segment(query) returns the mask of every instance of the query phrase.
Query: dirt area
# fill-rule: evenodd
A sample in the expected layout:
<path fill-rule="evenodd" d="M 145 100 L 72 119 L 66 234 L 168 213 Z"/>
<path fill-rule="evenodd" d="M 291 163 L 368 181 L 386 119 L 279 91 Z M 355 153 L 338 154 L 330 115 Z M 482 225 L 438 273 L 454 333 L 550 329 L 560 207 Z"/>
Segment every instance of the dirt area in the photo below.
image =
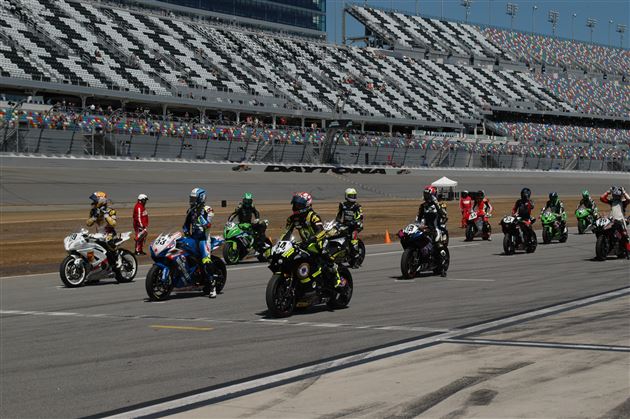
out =
<path fill-rule="evenodd" d="M 36 211 L 9 212 L 0 210 L 0 276 L 17 275 L 56 271 L 65 255 L 62 238 L 84 226 L 89 210 L 87 206 L 85 210 L 49 210 L 40 208 Z M 394 201 L 390 200 L 362 201 L 365 215 L 365 228 L 361 236 L 366 243 L 384 243 L 385 231 L 389 231 L 394 246 L 398 246 L 395 233 L 415 218 L 419 201 L 415 200 Z M 147 208 L 150 216 L 149 242 L 161 232 L 178 230 L 181 226 L 187 207 L 154 207 L 149 204 Z M 277 240 L 291 211 L 288 203 L 270 203 L 258 202 L 257 205 L 262 217 L 269 220 L 268 234 L 273 240 Z M 498 224 L 502 216 L 510 211 L 515 199 L 502 199 L 491 200 L 495 210 L 491 221 L 495 233 L 500 232 Z M 452 237 L 463 235 L 463 230 L 459 228 L 460 216 L 457 201 L 447 203 L 450 218 L 448 226 Z M 221 235 L 224 223 L 232 208 L 215 208 L 213 235 Z M 314 207 L 325 221 L 334 218 L 338 204 L 331 202 L 318 202 Z M 118 209 L 119 226 L 118 232 L 131 230 L 131 208 Z M 577 204 L 578 198 L 563 200 L 569 213 L 569 226 L 576 226 L 573 211 Z M 150 264 L 150 256 L 140 256 L 139 264 Z M 543 197 L 538 197 L 536 215 L 544 201 Z M 132 250 L 134 245 L 132 241 L 128 241 L 123 246 Z"/>

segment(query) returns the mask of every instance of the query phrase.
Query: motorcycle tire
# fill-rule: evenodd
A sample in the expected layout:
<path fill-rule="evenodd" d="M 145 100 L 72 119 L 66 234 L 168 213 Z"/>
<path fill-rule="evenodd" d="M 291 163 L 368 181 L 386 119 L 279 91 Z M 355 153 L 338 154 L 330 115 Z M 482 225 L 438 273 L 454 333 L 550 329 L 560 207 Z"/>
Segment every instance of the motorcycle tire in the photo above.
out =
<path fill-rule="evenodd" d="M 355 269 L 359 268 L 362 264 L 365 258 L 366 254 L 366 249 L 364 244 L 362 240 L 360 239 L 359 238 L 358 245 L 358 253 L 352 261 L 352 265 L 351 267 Z"/>
<path fill-rule="evenodd" d="M 80 287 L 85 285 L 87 274 L 86 269 L 84 264 L 77 265 L 74 263 L 78 256 L 74 255 L 68 255 L 62 262 L 60 265 L 60 276 L 63 283 L 66 287 L 71 288 Z M 75 272 L 76 276 L 71 274 Z"/>
<path fill-rule="evenodd" d="M 404 250 L 401 259 L 401 271 L 403 279 L 411 279 L 415 277 L 418 269 L 417 258 L 418 249 L 409 248 Z"/>
<path fill-rule="evenodd" d="M 526 247 L 526 250 L 525 248 L 526 253 L 534 253 L 537 247 L 538 241 L 537 242 L 537 237 L 535 231 L 532 230 L 530 234 L 531 234 L 529 242 Z"/>
<path fill-rule="evenodd" d="M 608 254 L 610 250 L 609 247 L 609 243 L 607 237 L 603 234 L 599 236 L 598 236 L 596 244 L 596 259 L 600 261 L 605 261 L 607 258 Z"/>
<path fill-rule="evenodd" d="M 337 288 L 335 294 L 332 299 L 327 301 L 327 305 L 332 309 L 339 309 L 347 307 L 352 297 L 353 291 L 353 282 L 351 274 L 349 270 L 343 266 L 339 266 L 339 273 L 340 277 L 346 281 L 346 286 Z"/>
<path fill-rule="evenodd" d="M 505 255 L 513 255 L 515 252 L 515 245 L 512 239 L 509 234 L 505 234 L 503 240 L 503 247 Z"/>
<path fill-rule="evenodd" d="M 240 261 L 240 251 L 239 246 L 236 242 L 236 246 L 232 245 L 235 244 L 233 241 L 226 241 L 223 245 L 222 253 L 223 255 L 223 259 L 227 265 L 231 265 L 236 264 Z"/>
<path fill-rule="evenodd" d="M 161 279 L 162 273 L 162 267 L 155 265 L 153 265 L 148 272 L 145 281 L 145 288 L 148 296 L 151 301 L 163 301 L 169 297 L 173 289 L 174 285 L 170 276 L 167 284 L 162 283 Z"/>
<path fill-rule="evenodd" d="M 545 244 L 549 244 L 551 241 L 552 234 L 549 232 L 547 228 L 544 228 L 543 231 L 542 235 L 544 245 Z"/>
<path fill-rule="evenodd" d="M 565 243 L 568 239 L 568 229 L 567 231 L 562 233 L 559 239 L 560 244 L 561 243 Z"/>
<path fill-rule="evenodd" d="M 445 256 L 443 256 L 443 261 L 442 266 L 438 267 L 436 267 L 433 271 L 433 273 L 437 275 L 442 274 L 442 272 L 446 273 L 447 272 L 450 265 L 450 253 L 447 248 L 442 249 L 446 252 Z"/>
<path fill-rule="evenodd" d="M 121 275 L 117 276 L 116 279 L 119 283 L 128 283 L 133 281 L 137 273 L 138 264 L 135 255 L 127 249 L 120 249 L 119 252 L 122 259 L 122 266 L 120 270 Z"/>
<path fill-rule="evenodd" d="M 584 234 L 585 230 L 585 224 L 582 220 L 578 220 L 577 226 L 578 230 L 578 234 Z"/>
<path fill-rule="evenodd" d="M 224 288 L 226 284 L 227 278 L 227 269 L 225 263 L 220 258 L 212 256 L 212 262 L 215 268 L 217 273 L 215 276 L 215 285 L 217 293 L 221 293 Z"/>
<path fill-rule="evenodd" d="M 465 241 L 472 241 L 475 235 L 474 228 L 472 225 L 467 225 L 465 233 Z"/>
<path fill-rule="evenodd" d="M 287 284 L 283 276 L 281 275 L 274 274 L 270 279 L 267 285 L 266 292 L 266 302 L 269 315 L 276 318 L 287 317 L 291 315 L 295 309 L 296 305 L 296 300 L 295 289 Z"/>

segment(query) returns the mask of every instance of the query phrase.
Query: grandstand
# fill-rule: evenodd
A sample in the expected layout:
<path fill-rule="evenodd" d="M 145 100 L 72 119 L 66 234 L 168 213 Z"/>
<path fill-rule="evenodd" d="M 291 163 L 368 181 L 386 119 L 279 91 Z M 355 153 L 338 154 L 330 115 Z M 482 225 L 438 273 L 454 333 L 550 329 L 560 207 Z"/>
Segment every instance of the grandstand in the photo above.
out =
<path fill-rule="evenodd" d="M 77 113 L 67 113 L 60 130 L 84 135 L 98 126 L 116 136 L 124 131 L 112 121 L 92 122 L 98 117 L 86 106 L 98 103 L 127 111 L 139 105 L 163 121 L 169 112 L 198 114 L 197 119 L 181 125 L 181 132 L 163 135 L 202 140 L 194 131 L 243 123 L 249 114 L 261 119 L 279 139 L 288 131 L 304 137 L 314 123 L 320 131 L 308 141 L 316 154 L 325 127 L 339 118 L 352 121 L 357 136 L 375 138 L 379 141 L 349 141 L 344 147 L 365 147 L 375 154 L 374 143 L 397 149 L 397 132 L 408 150 L 410 141 L 422 149 L 433 139 L 431 132 L 454 133 L 459 138 L 448 140 L 448 150 L 480 150 L 479 156 L 501 151 L 507 142 L 519 142 L 518 151 L 534 146 L 535 154 L 548 156 L 547 146 L 541 151 L 542 143 L 559 147 L 565 160 L 591 149 L 598 160 L 614 156 L 616 169 L 626 167 L 630 130 L 629 51 L 443 20 L 354 5 L 346 8 L 346 12 L 366 27 L 367 46 L 334 45 L 311 38 L 292 36 L 195 18 L 189 14 L 123 5 L 117 1 L 37 0 L 0 0 L 0 84 L 6 93 L 40 95 L 53 103 L 64 98 L 81 104 Z M 3 150 L 38 152 L 52 130 L 47 115 L 23 112 L 6 104 L 2 114 Z M 488 157 L 444 159 L 439 156 L 417 160 L 416 165 L 468 165 L 488 164 Z M 479 142 L 494 135 L 505 136 L 501 146 L 480 148 Z M 148 124 L 145 118 L 125 117 L 125 125 L 141 127 Z M 344 162 L 358 161 L 362 151 L 349 149 Z M 139 128 L 131 128 L 130 135 L 148 135 Z M 230 119 L 210 126 L 205 119 Z M 281 118 L 294 128 L 279 128 Z M 164 131 L 151 123 L 153 134 Z M 36 135 L 26 133 L 20 128 L 35 129 Z M 429 135 L 410 135 L 423 129 Z"/>

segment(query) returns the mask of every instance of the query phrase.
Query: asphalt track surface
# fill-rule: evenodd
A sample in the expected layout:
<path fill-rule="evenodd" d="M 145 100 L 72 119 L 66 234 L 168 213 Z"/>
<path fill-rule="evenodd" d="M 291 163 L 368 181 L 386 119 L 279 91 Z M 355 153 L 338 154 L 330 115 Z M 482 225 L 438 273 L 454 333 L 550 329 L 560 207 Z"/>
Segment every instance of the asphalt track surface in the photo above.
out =
<path fill-rule="evenodd" d="M 215 300 L 196 295 L 180 294 L 163 303 L 147 303 L 144 288 L 145 267 L 141 268 L 136 282 L 119 285 L 112 281 L 76 289 L 62 288 L 57 273 L 1 279 L 1 376 L 2 400 L 0 412 L 1 417 L 72 417 L 104 413 L 148 404 L 178 395 L 299 366 L 412 339 L 452 330 L 538 308 L 630 286 L 628 261 L 611 258 L 604 262 L 593 261 L 595 236 L 571 234 L 566 244 L 540 245 L 536 253 L 502 256 L 500 234 L 491 242 L 462 243 L 459 238 L 451 243 L 451 266 L 447 278 L 428 276 L 407 281 L 399 279 L 400 248 L 397 244 L 369 246 L 365 265 L 354 273 L 355 293 L 348 309 L 333 311 L 320 307 L 311 308 L 284 321 L 267 320 L 264 293 L 270 273 L 264 264 L 252 263 L 230 268 L 225 292 Z"/>
<path fill-rule="evenodd" d="M 189 190 L 200 185 L 208 190 L 210 205 L 217 205 L 220 200 L 234 201 L 240 198 L 244 190 L 251 191 L 258 200 L 287 202 L 294 191 L 310 191 L 316 200 L 338 200 L 342 190 L 350 186 L 356 187 L 362 199 L 375 198 L 419 198 L 423 186 L 443 176 L 459 181 L 458 189 L 485 190 L 488 195 L 517 197 L 521 188 L 527 185 L 536 197 L 555 191 L 562 195 L 579 196 L 581 189 L 588 188 L 594 194 L 599 195 L 613 184 L 630 185 L 630 175 L 622 173 L 547 172 L 468 170 L 416 170 L 404 175 L 305 173 L 235 172 L 230 169 L 235 165 L 190 163 L 96 160 L 25 158 L 1 156 L 0 161 L 0 201 L 3 206 L 58 205 L 85 205 L 88 196 L 95 190 L 105 190 L 116 203 L 133 202 L 140 192 L 148 194 L 153 203 L 186 203 Z"/>

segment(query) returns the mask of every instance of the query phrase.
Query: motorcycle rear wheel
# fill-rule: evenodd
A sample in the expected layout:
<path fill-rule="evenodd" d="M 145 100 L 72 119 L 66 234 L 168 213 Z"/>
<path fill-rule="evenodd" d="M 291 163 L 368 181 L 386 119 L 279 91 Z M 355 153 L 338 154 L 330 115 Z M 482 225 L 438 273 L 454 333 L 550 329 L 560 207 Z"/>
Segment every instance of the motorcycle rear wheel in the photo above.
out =
<path fill-rule="evenodd" d="M 87 274 L 85 266 L 83 262 L 77 265 L 75 262 L 79 257 L 75 255 L 68 255 L 62 262 L 60 266 L 60 277 L 65 286 L 69 288 L 80 287 L 85 285 Z"/>
<path fill-rule="evenodd" d="M 125 249 L 119 249 L 120 255 L 122 262 L 122 266 L 120 270 L 121 275 L 116 278 L 119 283 L 128 283 L 134 280 L 137 273 L 137 269 L 138 265 L 136 257 L 129 250 Z"/>
<path fill-rule="evenodd" d="M 347 307 L 352 297 L 353 291 L 353 282 L 351 274 L 349 270 L 343 266 L 339 266 L 339 273 L 340 277 L 346 281 L 346 285 L 343 288 L 335 290 L 335 294 L 331 300 L 327 301 L 328 306 L 333 309 L 339 309 Z"/>
<path fill-rule="evenodd" d="M 150 300 L 155 301 L 162 301 L 169 297 L 173 289 L 174 285 L 169 275 L 168 282 L 166 284 L 162 282 L 162 267 L 155 265 L 153 265 L 148 272 L 145 281 L 145 289 Z"/>
<path fill-rule="evenodd" d="M 288 284 L 282 275 L 274 274 L 270 279 L 267 285 L 266 292 L 266 302 L 269 314 L 273 317 L 277 318 L 290 316 L 295 309 L 296 303 L 295 289 Z"/>
<path fill-rule="evenodd" d="M 227 269 L 225 264 L 220 258 L 212 256 L 212 262 L 214 265 L 217 272 L 215 275 L 215 285 L 217 293 L 221 293 L 224 288 L 226 284 L 227 278 Z"/>
<path fill-rule="evenodd" d="M 602 234 L 597 238 L 596 247 L 596 259 L 600 261 L 605 261 L 607 258 L 608 254 L 610 250 L 609 247 L 609 243 L 607 237 L 603 234 Z"/>
<path fill-rule="evenodd" d="M 358 252 L 354 259 L 352 261 L 352 265 L 351 267 L 356 269 L 360 267 L 362 264 L 365 258 L 366 254 L 366 249 L 364 244 L 362 240 L 360 238 L 358 241 Z"/>
<path fill-rule="evenodd" d="M 406 279 L 410 279 L 415 278 L 418 267 L 417 258 L 418 249 L 410 248 L 404 250 L 401 259 L 401 269 L 402 277 Z"/>

